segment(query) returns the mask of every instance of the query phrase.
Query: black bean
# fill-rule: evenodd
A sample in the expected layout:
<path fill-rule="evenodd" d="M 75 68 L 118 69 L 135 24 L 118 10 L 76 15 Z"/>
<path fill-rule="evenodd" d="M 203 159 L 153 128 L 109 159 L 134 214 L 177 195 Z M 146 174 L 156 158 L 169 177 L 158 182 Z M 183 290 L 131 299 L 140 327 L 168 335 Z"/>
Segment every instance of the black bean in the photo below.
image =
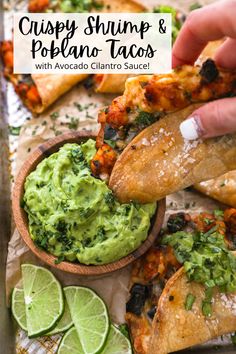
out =
<path fill-rule="evenodd" d="M 170 216 L 167 222 L 167 227 L 170 232 L 174 233 L 178 231 L 181 231 L 187 224 L 186 218 L 185 217 L 185 213 L 181 212 L 174 214 L 170 215 Z"/>

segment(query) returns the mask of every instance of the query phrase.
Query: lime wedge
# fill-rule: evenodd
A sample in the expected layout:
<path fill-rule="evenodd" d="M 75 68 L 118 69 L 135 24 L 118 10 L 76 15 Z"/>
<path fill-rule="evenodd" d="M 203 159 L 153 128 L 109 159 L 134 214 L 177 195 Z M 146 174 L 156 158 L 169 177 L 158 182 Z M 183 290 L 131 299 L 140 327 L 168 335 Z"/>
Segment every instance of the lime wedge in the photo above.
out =
<path fill-rule="evenodd" d="M 11 304 L 11 308 L 13 316 L 17 323 L 23 330 L 27 331 L 26 313 L 25 310 L 24 294 L 24 290 L 22 289 L 14 288 L 12 293 Z"/>
<path fill-rule="evenodd" d="M 74 327 L 73 327 L 67 331 L 64 335 L 60 342 L 58 349 L 57 354 L 84 354 L 77 332 L 76 328 Z"/>
<path fill-rule="evenodd" d="M 102 300 L 95 292 L 88 288 L 76 286 L 69 286 L 64 289 L 65 293 L 67 302 L 70 310 L 71 316 L 77 332 L 84 354 L 94 354 L 100 352 L 103 347 L 107 337 L 109 329 L 109 319 L 107 310 L 106 306 Z"/>
<path fill-rule="evenodd" d="M 102 354 L 132 354 L 132 349 L 130 341 L 121 333 L 119 329 L 118 329 L 113 325 L 111 324 L 107 340 L 104 348 L 101 353 Z"/>
<path fill-rule="evenodd" d="M 44 268 L 29 264 L 24 264 L 21 266 L 23 283 L 24 295 L 26 314 L 26 320 L 29 338 L 37 337 L 46 333 L 53 329 L 63 313 L 64 307 L 64 302 L 62 289 L 60 284 L 51 272 Z"/>

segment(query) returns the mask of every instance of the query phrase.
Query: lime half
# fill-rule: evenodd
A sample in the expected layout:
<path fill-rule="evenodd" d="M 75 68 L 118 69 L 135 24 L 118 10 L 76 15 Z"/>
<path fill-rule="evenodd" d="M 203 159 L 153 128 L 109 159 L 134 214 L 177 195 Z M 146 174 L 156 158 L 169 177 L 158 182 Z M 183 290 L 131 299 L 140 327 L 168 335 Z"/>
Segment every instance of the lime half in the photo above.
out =
<path fill-rule="evenodd" d="M 44 268 L 29 264 L 24 264 L 21 266 L 22 272 L 25 305 L 26 313 L 26 319 L 28 334 L 29 338 L 37 337 L 46 333 L 53 329 L 63 313 L 64 307 L 64 302 L 62 289 L 60 284 L 51 272 Z"/>
<path fill-rule="evenodd" d="M 107 337 L 109 329 L 109 319 L 107 310 L 106 306 L 102 300 L 95 292 L 88 288 L 76 286 L 69 286 L 64 289 L 65 293 L 67 302 L 70 310 L 71 316 L 77 332 L 84 354 L 94 354 L 100 352 L 103 347 Z"/>
<path fill-rule="evenodd" d="M 73 327 L 67 331 L 62 338 L 58 348 L 57 354 L 84 354 L 77 332 L 76 328 L 74 327 Z"/>
<path fill-rule="evenodd" d="M 102 354 L 132 354 L 132 349 L 130 341 L 121 333 L 119 329 L 118 329 L 113 325 L 111 325 L 110 328 L 107 340 L 104 348 L 101 353 Z"/>
<path fill-rule="evenodd" d="M 27 331 L 26 313 L 25 310 L 24 293 L 24 289 L 14 288 L 12 294 L 11 307 L 12 313 L 14 318 L 18 324 L 23 330 Z"/>

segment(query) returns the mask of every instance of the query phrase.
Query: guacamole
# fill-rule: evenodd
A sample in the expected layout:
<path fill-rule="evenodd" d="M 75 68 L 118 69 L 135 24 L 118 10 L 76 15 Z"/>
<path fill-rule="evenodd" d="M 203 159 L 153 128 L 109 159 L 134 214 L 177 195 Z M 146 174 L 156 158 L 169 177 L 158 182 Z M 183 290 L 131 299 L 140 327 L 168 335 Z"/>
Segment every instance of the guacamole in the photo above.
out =
<path fill-rule="evenodd" d="M 212 300 L 214 287 L 218 287 L 221 292 L 228 293 L 236 291 L 236 258 L 228 248 L 223 236 L 219 231 L 217 225 L 205 233 L 199 231 L 193 234 L 182 231 L 163 237 L 162 243 L 172 246 L 176 257 L 179 263 L 183 264 L 187 276 L 190 281 L 194 281 L 203 284 L 205 287 L 205 296 L 202 302 L 202 311 L 205 316 L 211 316 L 212 312 Z M 188 294 L 185 303 L 185 309 L 190 311 L 195 300 L 195 296 L 192 294 Z"/>
<path fill-rule="evenodd" d="M 95 152 L 95 144 L 94 140 L 89 140 L 82 145 L 74 144 L 65 144 L 59 151 L 44 159 L 26 179 L 23 205 L 28 214 L 30 234 L 36 244 L 50 253 L 58 257 L 58 260 L 78 261 L 85 264 L 105 264 L 120 259 L 139 247 L 142 242 L 146 239 L 150 225 L 150 218 L 155 213 L 156 204 L 139 205 L 135 203 L 121 204 L 116 200 L 106 183 L 92 176 L 89 165 L 91 159 Z"/>

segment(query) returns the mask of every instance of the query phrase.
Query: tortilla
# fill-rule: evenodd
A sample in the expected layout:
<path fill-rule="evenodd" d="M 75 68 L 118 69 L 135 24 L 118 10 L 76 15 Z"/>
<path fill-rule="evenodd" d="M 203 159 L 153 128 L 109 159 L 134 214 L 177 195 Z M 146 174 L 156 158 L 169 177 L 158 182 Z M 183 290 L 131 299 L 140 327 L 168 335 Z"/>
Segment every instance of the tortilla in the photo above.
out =
<path fill-rule="evenodd" d="M 194 188 L 206 195 L 223 203 L 231 206 L 236 207 L 236 171 L 231 171 L 224 175 L 217 178 L 194 185 Z M 208 57 L 214 58 L 215 53 L 220 46 L 225 40 L 219 40 L 217 41 L 209 42 L 208 44 L 200 56 L 199 60 L 201 62 L 205 61 Z"/>
<path fill-rule="evenodd" d="M 236 330 L 236 314 L 234 310 L 236 306 L 236 293 L 225 294 L 214 288 L 212 304 L 212 317 L 205 317 L 202 312 L 202 302 L 205 296 L 205 289 L 203 285 L 195 282 L 190 283 L 182 267 L 170 279 L 167 283 L 161 296 L 158 303 L 158 308 L 152 324 L 152 334 L 148 354 L 165 354 L 177 351 L 198 344 L 200 344 L 224 334 L 230 333 Z M 185 302 L 186 298 L 189 293 L 193 294 L 196 298 L 191 311 L 185 310 Z"/>
<path fill-rule="evenodd" d="M 103 7 L 99 10 L 99 12 L 122 13 L 120 12 L 134 13 L 143 12 L 147 11 L 147 8 L 143 5 L 141 1 L 140 2 L 133 0 L 102 0 Z"/>
<path fill-rule="evenodd" d="M 217 178 L 194 185 L 194 188 L 201 192 L 202 193 L 225 204 L 229 205 L 233 207 L 236 207 L 236 172 L 235 170 L 227 173 Z"/>
<path fill-rule="evenodd" d="M 95 74 L 94 77 L 95 91 L 101 93 L 123 93 L 125 86 L 125 82 L 128 77 L 131 77 L 135 75 L 121 74 Z M 137 13 L 146 12 L 147 8 L 140 3 L 132 0 L 117 0 L 111 2 L 110 0 L 103 0 L 104 6 L 101 12 L 119 12 L 117 13 L 124 12 Z M 109 8 L 106 7 L 109 6 Z"/>
<path fill-rule="evenodd" d="M 128 78 L 133 76 L 135 75 L 117 74 L 95 74 L 94 77 L 95 88 L 96 92 L 103 93 L 123 93 L 123 92 L 125 88 L 125 83 Z"/>
<path fill-rule="evenodd" d="M 75 85 L 86 78 L 89 75 L 83 74 L 69 74 L 71 75 L 65 74 L 32 74 L 32 78 L 36 86 L 40 96 L 42 104 L 30 108 L 35 113 L 42 113 L 47 108 L 61 96 Z"/>
<path fill-rule="evenodd" d="M 180 132 L 179 127 L 180 123 L 188 117 L 196 109 L 201 105 L 195 104 L 184 109 L 168 115 L 144 130 L 132 140 L 122 153 L 115 164 L 110 178 L 109 185 L 119 200 L 125 202 L 132 200 L 144 203 L 157 201 L 172 193 L 183 189 L 197 183 L 217 177 L 236 168 L 236 162 L 235 158 L 236 150 L 236 134 L 229 134 L 221 137 L 202 140 L 196 140 L 192 141 L 184 140 Z"/>

